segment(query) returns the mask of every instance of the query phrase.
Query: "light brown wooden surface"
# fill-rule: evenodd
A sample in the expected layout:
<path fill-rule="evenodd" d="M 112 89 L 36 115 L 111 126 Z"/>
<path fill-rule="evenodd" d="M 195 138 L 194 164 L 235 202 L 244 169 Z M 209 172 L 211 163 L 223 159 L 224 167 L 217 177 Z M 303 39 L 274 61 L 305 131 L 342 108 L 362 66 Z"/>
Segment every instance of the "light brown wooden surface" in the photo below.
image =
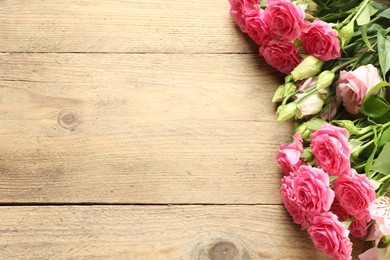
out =
<path fill-rule="evenodd" d="M 271 96 L 282 78 L 257 55 L 257 49 L 234 25 L 229 15 L 228 0 L 169 1 L 159 0 L 2 0 L 0 7 L 0 259 L 298 259 L 323 259 L 323 255 L 316 251 L 304 232 L 300 231 L 282 207 L 278 195 L 281 173 L 274 161 L 279 144 L 290 140 L 291 123 L 276 123 Z"/>
<path fill-rule="evenodd" d="M 157 259 L 183 259 L 200 260 L 211 259 L 215 260 L 222 259 L 228 260 L 239 259 L 312 259 L 317 256 L 319 260 L 322 256 L 313 250 L 308 238 L 303 237 L 284 212 L 281 206 L 237 206 L 97 206 L 85 207 L 2 207 L 0 211 L 3 219 L 0 223 L 0 246 L 3 259 Z"/>

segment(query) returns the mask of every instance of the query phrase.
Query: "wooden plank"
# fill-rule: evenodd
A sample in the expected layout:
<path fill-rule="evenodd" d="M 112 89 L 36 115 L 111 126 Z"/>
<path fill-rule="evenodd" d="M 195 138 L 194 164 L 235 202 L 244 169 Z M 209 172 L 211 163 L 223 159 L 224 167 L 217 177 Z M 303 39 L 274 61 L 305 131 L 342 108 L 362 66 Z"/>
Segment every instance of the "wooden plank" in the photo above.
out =
<path fill-rule="evenodd" d="M 256 53 L 257 49 L 250 40 L 246 39 L 234 25 L 229 13 L 230 6 L 227 0 L 168 1 L 164 0 L 74 0 L 2 0 L 0 7 L 0 52 L 117 52 L 190 53 Z"/>
<path fill-rule="evenodd" d="M 256 55 L 188 55 L 62 54 L 0 54 L 0 61 L 0 157 L 0 202 L 5 203 L 240 203 L 248 204 L 265 203 L 281 203 L 277 195 L 281 175 L 275 161 L 275 156 L 280 142 L 289 141 L 292 125 L 276 123 L 271 97 L 278 81 L 274 71 L 259 61 Z"/>
<path fill-rule="evenodd" d="M 1 259 L 142 259 L 167 260 L 185 259 L 198 260 L 209 259 L 213 260 L 260 259 L 326 259 L 321 253 L 315 250 L 310 240 L 305 233 L 298 229 L 280 206 L 121 206 L 64 207 L 0 207 L 0 237 Z"/>

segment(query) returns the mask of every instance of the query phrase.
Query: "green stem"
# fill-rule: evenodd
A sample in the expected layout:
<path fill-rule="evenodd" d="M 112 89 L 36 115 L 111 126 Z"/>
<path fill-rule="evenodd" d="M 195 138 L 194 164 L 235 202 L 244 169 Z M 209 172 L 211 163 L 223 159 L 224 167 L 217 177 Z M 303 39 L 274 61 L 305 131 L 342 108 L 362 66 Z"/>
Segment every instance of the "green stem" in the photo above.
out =
<path fill-rule="evenodd" d="M 352 19 L 351 21 L 354 22 L 359 16 L 364 9 L 365 9 L 367 5 L 371 3 L 372 0 L 364 0 L 366 1 L 362 2 L 361 6 L 360 6 L 358 11 L 357 11 L 355 15 Z"/>
<path fill-rule="evenodd" d="M 359 59 L 355 58 L 353 58 L 349 60 L 343 63 L 342 63 L 335 67 L 330 71 L 335 72 L 336 72 L 340 69 L 352 63 L 357 61 Z"/>
<path fill-rule="evenodd" d="M 390 174 L 388 174 L 388 175 L 378 180 L 379 182 L 383 182 L 389 179 L 390 179 Z"/>

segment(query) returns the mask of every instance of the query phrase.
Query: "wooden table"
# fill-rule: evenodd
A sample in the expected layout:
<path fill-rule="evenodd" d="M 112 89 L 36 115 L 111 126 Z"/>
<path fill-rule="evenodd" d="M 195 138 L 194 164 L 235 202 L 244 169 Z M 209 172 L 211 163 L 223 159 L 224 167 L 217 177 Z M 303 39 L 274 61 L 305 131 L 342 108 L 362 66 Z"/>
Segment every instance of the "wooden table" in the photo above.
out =
<path fill-rule="evenodd" d="M 0 259 L 284 259 L 322 259 L 323 255 L 316 251 L 305 233 L 300 231 L 285 211 L 278 196 L 281 174 L 274 158 L 280 143 L 290 141 L 291 123 L 277 123 L 271 98 L 282 77 L 257 55 L 257 49 L 231 22 L 228 0 L 167 1 L 154 0 L 1 0 L 0 9 Z"/>

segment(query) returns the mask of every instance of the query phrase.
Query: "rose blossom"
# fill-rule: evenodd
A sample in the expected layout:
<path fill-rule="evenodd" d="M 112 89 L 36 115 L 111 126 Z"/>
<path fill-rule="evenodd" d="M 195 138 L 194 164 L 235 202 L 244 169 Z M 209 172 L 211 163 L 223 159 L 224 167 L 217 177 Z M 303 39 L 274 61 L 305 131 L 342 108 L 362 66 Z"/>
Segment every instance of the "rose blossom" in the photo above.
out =
<path fill-rule="evenodd" d="M 306 220 L 310 221 L 313 216 L 318 215 L 329 210 L 334 199 L 334 192 L 329 187 L 329 176 L 323 170 L 309 166 L 303 165 L 298 170 L 295 175 L 288 176 L 283 179 L 282 187 L 280 191 L 282 199 L 285 204 L 287 209 L 293 217 L 294 221 L 298 224 L 301 224 L 304 230 L 307 226 Z M 299 212 L 291 212 L 288 207 L 295 209 L 293 206 L 297 206 Z M 305 216 L 304 223 L 299 218 L 301 215 Z M 298 217 L 293 215 L 297 213 Z"/>
<path fill-rule="evenodd" d="M 246 16 L 245 21 L 247 32 L 249 37 L 259 45 L 262 45 L 263 42 L 270 40 L 272 36 L 270 32 L 269 27 L 264 18 L 264 10 L 259 8 L 252 11 Z"/>
<path fill-rule="evenodd" d="M 336 95 L 339 100 L 342 100 L 345 107 L 348 112 L 352 114 L 358 114 L 360 111 L 359 104 L 360 106 L 368 91 L 380 82 L 381 80 L 377 70 L 373 65 L 370 64 L 365 66 L 361 66 L 353 71 L 341 71 L 338 81 L 336 83 Z"/>
<path fill-rule="evenodd" d="M 329 212 L 320 215 L 313 218 L 312 225 L 308 229 L 308 233 L 314 244 L 317 248 L 335 259 L 341 260 L 345 260 L 352 259 L 351 255 L 352 251 L 352 244 L 348 238 L 349 232 L 337 218 L 337 216 Z"/>
<path fill-rule="evenodd" d="M 311 222 L 311 218 L 308 214 L 304 212 L 297 206 L 295 196 L 292 189 L 292 180 L 293 180 L 291 176 L 287 176 L 282 179 L 282 184 L 280 190 L 280 195 L 286 209 L 292 217 L 294 222 L 295 223 L 300 225 L 303 230 L 308 228 L 310 226 Z"/>
<path fill-rule="evenodd" d="M 333 184 L 336 197 L 340 204 L 346 211 L 349 214 L 358 220 L 364 220 L 369 221 L 370 219 L 368 208 L 369 204 L 375 199 L 375 189 L 372 184 L 367 177 L 363 174 L 357 174 L 355 170 L 351 168 L 351 174 L 345 174 L 335 180 Z"/>
<path fill-rule="evenodd" d="M 232 17 L 234 22 L 238 25 L 242 32 L 247 32 L 245 20 L 245 17 L 250 14 L 253 10 L 260 9 L 259 2 L 258 0 L 229 0 L 231 7 L 230 13 Z"/>
<path fill-rule="evenodd" d="M 342 207 L 337 199 L 338 198 L 335 198 L 330 209 L 331 212 L 337 216 L 339 221 L 341 221 L 341 222 L 346 220 L 350 217 L 343 207 Z"/>
<path fill-rule="evenodd" d="M 312 134 L 310 146 L 314 155 L 316 159 L 317 164 L 321 167 L 330 175 L 335 176 L 339 176 L 345 173 L 349 173 L 350 167 L 350 150 L 348 144 L 348 131 L 344 128 L 338 127 L 328 124 L 323 124 L 321 128 L 317 130 Z"/>
<path fill-rule="evenodd" d="M 367 221 L 365 220 L 358 220 L 356 219 L 352 221 L 351 224 L 348 229 L 352 235 L 353 236 L 358 238 L 362 238 L 362 237 L 366 236 L 367 232 Z"/>
<path fill-rule="evenodd" d="M 302 45 L 306 52 L 322 60 L 326 61 L 334 59 L 340 57 L 340 42 L 338 38 L 337 33 L 331 28 L 329 24 L 318 19 L 317 19 L 312 23 L 305 23 L 303 27 L 301 37 Z"/>
<path fill-rule="evenodd" d="M 277 155 L 277 160 L 285 175 L 289 175 L 292 171 L 293 172 L 297 171 L 299 167 L 303 164 L 302 160 L 300 158 L 303 152 L 303 147 L 302 140 L 301 136 L 298 133 L 293 136 L 294 142 L 290 144 L 282 144 L 279 151 Z"/>
<path fill-rule="evenodd" d="M 292 41 L 298 38 L 301 34 L 301 27 L 303 23 L 305 15 L 303 9 L 298 6 L 294 3 L 288 0 L 281 0 L 277 1 L 269 1 L 269 6 L 266 8 L 264 13 L 265 19 L 269 26 L 272 33 L 279 39 L 288 41 Z"/>
<path fill-rule="evenodd" d="M 260 55 L 262 55 L 268 64 L 269 64 L 281 72 L 285 74 L 289 73 L 299 64 L 302 59 L 299 55 L 296 47 L 293 43 L 289 42 L 271 40 L 265 44 L 262 45 L 260 49 Z"/>

